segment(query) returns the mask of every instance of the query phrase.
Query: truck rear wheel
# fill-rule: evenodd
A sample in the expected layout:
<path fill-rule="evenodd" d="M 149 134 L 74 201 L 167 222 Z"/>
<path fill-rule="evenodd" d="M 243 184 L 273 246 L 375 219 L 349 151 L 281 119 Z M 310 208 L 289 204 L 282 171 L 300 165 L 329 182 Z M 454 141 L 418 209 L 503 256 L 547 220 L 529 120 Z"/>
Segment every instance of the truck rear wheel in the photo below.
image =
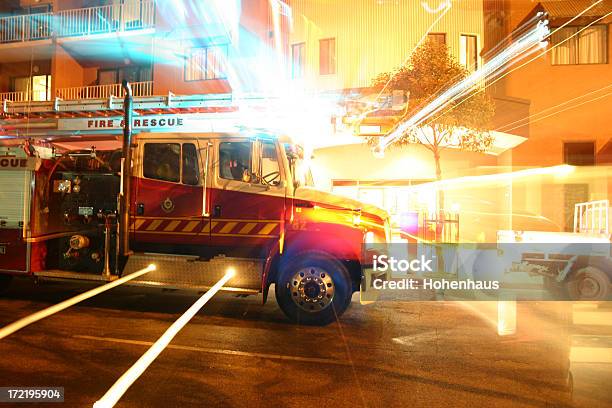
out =
<path fill-rule="evenodd" d="M 13 279 L 14 278 L 10 275 L 0 275 L 0 295 L 5 293 L 8 289 Z"/>
<path fill-rule="evenodd" d="M 610 293 L 610 279 L 604 272 L 597 268 L 592 266 L 588 266 L 577 271 L 567 284 L 568 294 L 572 300 L 606 300 Z"/>
<path fill-rule="evenodd" d="M 292 255 L 289 261 L 281 267 L 275 287 L 275 291 L 277 302 L 287 317 L 295 323 L 310 325 L 327 325 L 340 317 L 350 304 L 352 293 L 352 287 L 349 272 L 342 263 L 326 254 L 320 252 L 310 251 Z"/>

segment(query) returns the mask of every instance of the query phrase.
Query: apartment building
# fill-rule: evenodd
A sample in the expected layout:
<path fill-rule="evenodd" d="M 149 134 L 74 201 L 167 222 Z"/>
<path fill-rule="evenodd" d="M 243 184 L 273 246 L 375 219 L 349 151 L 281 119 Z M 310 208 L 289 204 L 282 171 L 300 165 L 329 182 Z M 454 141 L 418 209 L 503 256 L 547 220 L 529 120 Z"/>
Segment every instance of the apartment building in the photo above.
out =
<path fill-rule="evenodd" d="M 609 199 L 612 186 L 607 165 L 612 164 L 612 137 L 610 95 L 612 74 L 610 29 L 612 6 L 610 1 L 597 2 L 589 0 L 549 0 L 540 2 L 529 0 L 487 0 L 485 4 L 488 33 L 492 43 L 509 34 L 538 12 L 545 12 L 553 35 L 549 39 L 549 44 L 540 56 L 497 83 L 491 90 L 500 100 L 510 100 L 527 108 L 518 120 L 505 118 L 499 110 L 495 126 L 503 132 L 515 132 L 519 129 L 527 138 L 525 142 L 506 152 L 502 159 L 516 170 L 528 167 L 547 167 L 567 164 L 575 166 L 575 178 L 564 181 L 542 183 L 541 188 L 513 188 L 513 208 L 529 208 L 534 213 L 543 215 L 563 229 L 570 230 L 573 225 L 573 207 L 575 203 L 599 199 Z"/>
<path fill-rule="evenodd" d="M 610 27 L 612 16 L 608 15 L 612 10 L 612 2 L 604 1 L 587 10 L 595 2 L 588 0 L 556 0 L 539 2 L 526 0 L 507 1 L 499 2 L 504 16 L 502 28 L 508 33 L 537 12 L 547 12 L 550 28 L 554 33 L 549 40 L 548 48 L 543 55 L 511 74 L 497 86 L 496 94 L 525 100 L 529 105 L 529 120 L 515 123 L 499 124 L 506 129 L 523 125 L 528 127 L 529 140 L 512 150 L 512 163 L 517 166 L 570 164 L 587 165 L 610 163 L 610 140 L 612 136 L 609 119 L 609 102 L 603 96 L 610 91 L 610 81 L 612 77 Z M 581 18 L 573 19 L 582 12 Z"/>
<path fill-rule="evenodd" d="M 400 67 L 426 32 L 431 40 L 446 44 L 453 55 L 465 65 L 475 70 L 481 62 L 479 51 L 482 47 L 484 28 L 482 0 L 466 0 L 455 2 L 446 14 L 438 5 L 447 3 L 438 1 L 384 0 L 294 0 L 290 2 L 292 8 L 293 28 L 290 32 L 291 73 L 293 78 L 302 80 L 306 89 L 327 90 L 339 90 L 369 87 L 373 78 L 379 74 Z"/>
<path fill-rule="evenodd" d="M 249 82 L 248 73 L 235 68 L 270 52 L 273 45 L 273 10 L 268 0 L 231 1 L 211 0 L 206 2 L 158 0 L 7 0 L 0 4 L 0 100 L 18 101 L 37 100 L 105 98 L 123 95 L 119 85 L 123 79 L 130 81 L 136 96 L 176 94 L 217 93 L 232 92 L 234 87 Z"/>

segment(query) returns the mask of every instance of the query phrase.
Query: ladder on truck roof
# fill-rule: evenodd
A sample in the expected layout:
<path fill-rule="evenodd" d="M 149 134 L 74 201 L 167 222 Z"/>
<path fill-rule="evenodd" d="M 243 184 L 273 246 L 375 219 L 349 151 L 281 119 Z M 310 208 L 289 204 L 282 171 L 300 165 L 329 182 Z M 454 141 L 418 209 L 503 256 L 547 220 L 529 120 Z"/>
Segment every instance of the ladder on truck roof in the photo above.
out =
<path fill-rule="evenodd" d="M 32 101 L 12 102 L 7 100 L 3 101 L 0 116 L 0 137 L 11 138 L 50 138 L 88 135 L 93 137 L 115 135 L 122 133 L 122 124 L 124 104 L 123 98 L 112 96 L 108 98 L 74 100 Z M 275 99 L 266 97 L 249 95 L 237 97 L 232 93 L 212 94 L 178 95 L 170 93 L 163 96 L 141 96 L 133 97 L 132 107 L 133 117 L 133 131 L 138 132 L 197 132 L 228 131 L 230 127 L 243 129 L 248 128 L 262 130 L 261 126 L 244 123 L 236 116 L 245 107 L 258 111 L 269 106 Z"/>
<path fill-rule="evenodd" d="M 70 100 L 64 100 L 57 98 L 51 101 L 23 101 L 17 102 L 6 100 L 2 101 L 2 118 L 23 118 L 72 117 L 80 115 L 117 115 L 123 113 L 123 97 L 111 96 L 109 98 Z M 138 113 L 184 113 L 211 112 L 219 110 L 235 109 L 238 102 L 250 103 L 263 100 L 263 97 L 245 97 L 237 99 L 230 93 L 216 94 L 177 95 L 171 93 L 163 96 L 143 96 L 133 97 L 133 112 Z"/>

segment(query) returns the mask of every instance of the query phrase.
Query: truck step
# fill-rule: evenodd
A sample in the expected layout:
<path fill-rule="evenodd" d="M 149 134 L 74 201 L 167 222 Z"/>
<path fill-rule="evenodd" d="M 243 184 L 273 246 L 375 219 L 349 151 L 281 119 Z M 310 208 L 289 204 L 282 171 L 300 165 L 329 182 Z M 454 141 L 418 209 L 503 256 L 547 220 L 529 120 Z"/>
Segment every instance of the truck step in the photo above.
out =
<path fill-rule="evenodd" d="M 46 280 L 79 280 L 94 281 L 98 281 L 102 282 L 111 281 L 118 278 L 115 276 L 111 276 L 110 280 L 99 274 L 85 273 L 81 273 L 72 271 L 60 270 L 46 270 L 42 271 L 33 273 L 38 278 Z"/>
<path fill-rule="evenodd" d="M 261 286 L 261 279 L 265 260 L 226 257 L 220 256 L 207 261 L 202 261 L 198 257 L 143 253 L 130 256 L 123 272 L 124 276 L 144 268 L 151 264 L 156 264 L 156 270 L 148 273 L 130 282 L 135 285 L 158 286 L 181 288 L 207 288 L 211 287 L 224 276 L 229 268 L 235 269 L 235 275 L 224 288 L 224 290 L 248 293 L 260 292 Z"/>

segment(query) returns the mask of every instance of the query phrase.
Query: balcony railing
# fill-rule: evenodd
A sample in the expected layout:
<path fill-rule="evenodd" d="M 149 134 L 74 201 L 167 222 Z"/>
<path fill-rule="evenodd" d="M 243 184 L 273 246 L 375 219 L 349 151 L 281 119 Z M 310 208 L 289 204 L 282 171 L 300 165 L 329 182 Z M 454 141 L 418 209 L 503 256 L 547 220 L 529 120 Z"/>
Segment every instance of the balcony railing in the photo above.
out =
<path fill-rule="evenodd" d="M 106 85 L 101 85 L 65 88 L 57 88 L 55 97 L 66 100 L 91 99 L 98 99 L 109 98 L 112 96 L 119 97 L 123 95 L 121 84 L 110 84 Z M 132 92 L 134 96 L 149 96 L 153 95 L 153 81 L 145 81 L 143 82 L 134 82 L 130 84 L 132 88 Z"/>
<path fill-rule="evenodd" d="M 8 100 L 14 102 L 20 102 L 27 101 L 31 99 L 29 93 L 25 92 L 2 92 L 4 93 L 0 93 L 0 101 Z"/>
<path fill-rule="evenodd" d="M 36 40 L 49 38 L 51 35 L 51 30 L 53 18 L 53 13 L 42 13 L 38 14 L 13 16 L 0 18 L 0 43 L 16 42 Z"/>
<path fill-rule="evenodd" d="M 70 36 L 75 36 L 126 31 L 153 27 L 154 23 L 154 1 L 150 0 L 145 0 L 141 1 L 133 1 L 122 4 L 117 4 L 88 8 L 67 10 L 56 12 L 58 24 L 57 35 L 61 37 Z"/>
<path fill-rule="evenodd" d="M 154 27 L 155 20 L 155 0 L 134 0 L 121 4 L 59 11 L 55 13 L 46 13 L 4 17 L 0 18 L 0 43 L 7 43 L 49 39 L 53 37 L 67 37 L 128 31 Z"/>

